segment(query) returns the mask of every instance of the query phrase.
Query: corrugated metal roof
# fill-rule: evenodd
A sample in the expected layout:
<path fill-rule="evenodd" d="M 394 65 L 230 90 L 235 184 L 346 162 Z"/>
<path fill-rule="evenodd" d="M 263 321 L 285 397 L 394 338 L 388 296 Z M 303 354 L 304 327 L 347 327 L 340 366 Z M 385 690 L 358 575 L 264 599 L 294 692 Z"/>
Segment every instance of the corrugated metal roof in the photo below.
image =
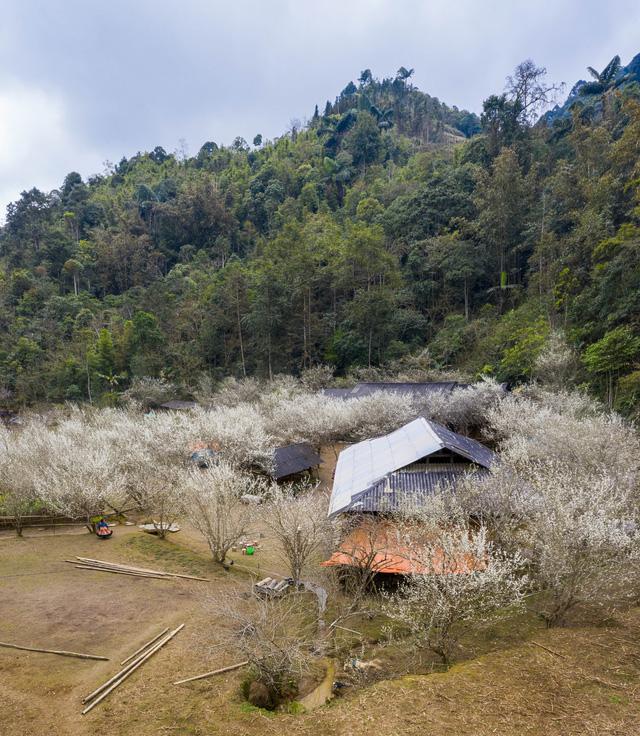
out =
<path fill-rule="evenodd" d="M 308 443 L 299 443 L 277 448 L 274 450 L 274 470 L 272 475 L 275 479 L 279 479 L 302 472 L 317 466 L 322 462 L 320 457 Z"/>
<path fill-rule="evenodd" d="M 410 471 L 397 471 L 387 476 L 374 484 L 369 488 L 353 497 L 350 504 L 345 511 L 373 512 L 387 511 L 392 512 L 401 509 L 409 511 L 418 508 L 423 505 L 426 498 L 447 487 L 454 488 L 467 474 L 468 466 L 462 465 L 452 465 L 451 469 L 438 469 L 414 472 Z M 486 475 L 487 471 L 477 469 L 474 475 Z"/>
<path fill-rule="evenodd" d="M 478 441 L 454 432 L 446 427 L 431 420 L 426 419 L 438 435 L 442 441 L 444 446 L 450 450 L 485 468 L 489 468 L 495 460 L 495 453 Z"/>
<path fill-rule="evenodd" d="M 486 469 L 491 465 L 495 457 L 493 452 L 476 441 L 453 432 L 423 417 L 419 418 L 384 436 L 357 443 L 340 452 L 336 468 L 330 504 L 329 514 L 333 514 L 349 509 L 354 498 L 390 475 L 444 448 Z M 420 471 L 429 473 L 434 471 Z"/>
<path fill-rule="evenodd" d="M 378 480 L 389 474 L 433 453 L 442 447 L 442 443 L 425 419 L 421 417 L 382 437 L 362 441 L 344 449 L 339 456 L 335 473 L 329 513 L 333 514 L 348 507 L 353 496 L 365 490 Z"/>

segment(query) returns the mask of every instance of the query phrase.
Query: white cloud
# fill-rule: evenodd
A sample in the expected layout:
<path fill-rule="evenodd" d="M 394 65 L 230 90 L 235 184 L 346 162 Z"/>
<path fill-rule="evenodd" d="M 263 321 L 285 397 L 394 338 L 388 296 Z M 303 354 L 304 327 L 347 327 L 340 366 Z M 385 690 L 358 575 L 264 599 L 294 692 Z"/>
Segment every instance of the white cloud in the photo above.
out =
<path fill-rule="evenodd" d="M 73 139 L 69 116 L 62 100 L 44 90 L 15 82 L 5 83 L 0 91 L 0 202 L 3 206 L 17 198 L 21 191 L 35 186 L 47 192 L 60 185 L 65 174 L 72 170 L 84 169 L 85 173 L 99 168 L 100 156 L 82 142 Z M 0 215 L 0 221 L 4 214 L 4 210 Z"/>
<path fill-rule="evenodd" d="M 504 79 L 527 56 L 548 68 L 550 80 L 572 84 L 584 75 L 587 63 L 601 69 L 618 52 L 626 64 L 638 50 L 639 3 L 635 0 L 619 0 L 609 4 L 593 0 L 554 0 L 554 4 L 532 4 L 523 0 L 456 0 L 326 0 L 322 3 L 287 0 L 114 0 L 105 3 L 82 0 L 49 0 L 37 3 L 23 0 L 2 0 L 2 22 L 0 26 L 0 210 L 23 189 L 58 187 L 66 173 L 74 169 L 85 176 L 101 170 L 103 159 L 115 160 L 161 145 L 172 151 L 184 137 L 194 154 L 205 140 L 230 143 L 237 134 L 249 140 L 258 132 L 269 138 L 284 133 L 290 120 L 311 115 L 316 102 L 321 108 L 366 67 L 377 76 L 393 75 L 400 65 L 415 68 L 414 84 L 449 104 L 479 112 L 484 98 L 503 89 Z"/>

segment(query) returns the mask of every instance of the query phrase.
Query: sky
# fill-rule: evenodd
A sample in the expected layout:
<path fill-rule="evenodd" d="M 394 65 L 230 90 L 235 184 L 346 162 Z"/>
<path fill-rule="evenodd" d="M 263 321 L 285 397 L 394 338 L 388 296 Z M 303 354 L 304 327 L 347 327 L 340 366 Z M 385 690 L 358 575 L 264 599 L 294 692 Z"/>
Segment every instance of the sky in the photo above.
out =
<path fill-rule="evenodd" d="M 503 91 L 505 77 L 526 57 L 547 68 L 550 81 L 572 83 L 585 76 L 587 64 L 601 70 L 617 52 L 626 64 L 640 49 L 640 3 L 636 0 L 543 0 L 537 3 L 518 0 L 169 0 L 2 0 L 0 31 L 0 222 L 7 204 L 33 185 L 46 191 L 59 187 L 67 173 L 78 170 L 84 177 L 104 171 L 106 163 L 161 145 L 168 151 L 196 153 L 205 140 L 228 144 L 239 134 L 250 142 L 258 132 L 266 139 L 284 133 L 293 119 L 309 119 L 317 102 L 321 108 L 367 67 L 378 77 L 393 76 L 400 66 L 415 69 L 413 84 L 446 103 L 479 112 L 487 95 Z"/>

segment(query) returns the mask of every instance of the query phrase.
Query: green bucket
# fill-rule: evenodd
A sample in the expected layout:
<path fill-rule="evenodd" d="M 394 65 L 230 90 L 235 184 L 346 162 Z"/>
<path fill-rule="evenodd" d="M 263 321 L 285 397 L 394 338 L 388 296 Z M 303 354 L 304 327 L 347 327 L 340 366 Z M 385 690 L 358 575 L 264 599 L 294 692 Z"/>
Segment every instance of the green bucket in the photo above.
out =
<path fill-rule="evenodd" d="M 250 545 L 246 547 L 245 554 L 248 555 L 254 555 L 254 546 Z"/>

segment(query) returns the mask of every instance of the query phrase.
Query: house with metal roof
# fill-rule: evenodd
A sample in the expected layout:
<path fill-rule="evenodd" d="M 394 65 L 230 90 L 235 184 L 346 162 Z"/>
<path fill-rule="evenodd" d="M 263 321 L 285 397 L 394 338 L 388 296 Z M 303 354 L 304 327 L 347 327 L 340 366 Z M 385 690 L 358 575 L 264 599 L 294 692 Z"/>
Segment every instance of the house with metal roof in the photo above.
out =
<path fill-rule="evenodd" d="M 410 396 L 416 399 L 424 399 L 436 393 L 450 394 L 454 389 L 468 388 L 468 384 L 452 381 L 445 382 L 424 382 L 420 383 L 398 382 L 361 382 L 350 388 L 329 388 L 322 391 L 322 395 L 332 398 L 346 400 L 365 397 L 377 393 L 390 393 Z"/>
<path fill-rule="evenodd" d="M 467 472 L 485 473 L 495 460 L 495 454 L 480 442 L 456 433 L 437 423 L 419 416 L 413 421 L 386 435 L 357 443 L 343 450 L 338 458 L 330 504 L 329 515 L 350 512 L 391 512 L 407 505 L 420 505 L 421 501 L 444 485 L 454 486 Z"/>

